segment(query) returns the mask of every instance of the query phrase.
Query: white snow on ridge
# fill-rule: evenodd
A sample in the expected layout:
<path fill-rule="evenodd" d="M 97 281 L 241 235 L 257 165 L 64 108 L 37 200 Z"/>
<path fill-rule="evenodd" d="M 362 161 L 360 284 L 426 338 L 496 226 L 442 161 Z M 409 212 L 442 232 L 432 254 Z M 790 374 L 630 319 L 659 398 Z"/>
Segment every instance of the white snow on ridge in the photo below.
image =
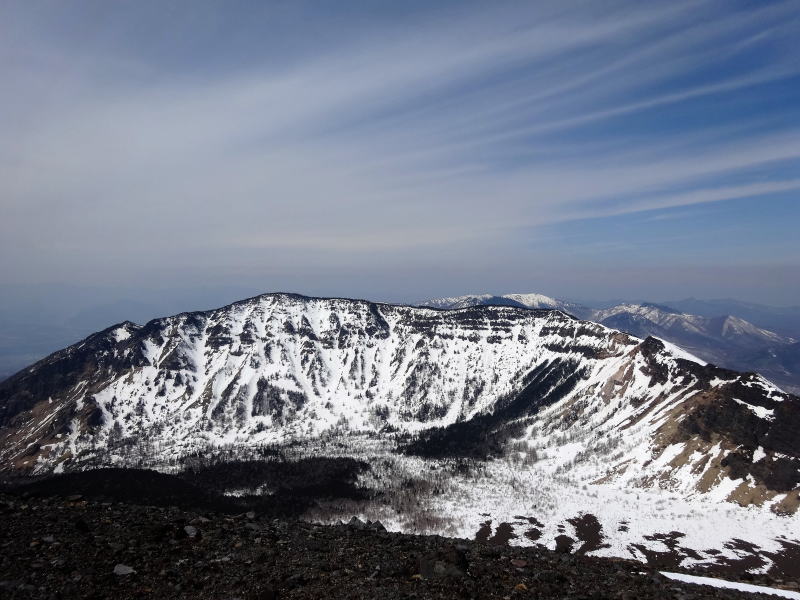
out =
<path fill-rule="evenodd" d="M 733 400 L 737 403 L 744 406 L 754 413 L 758 418 L 762 419 L 773 420 L 774 418 L 774 409 L 768 409 L 764 407 L 750 404 L 741 400 L 734 398 Z"/>
<path fill-rule="evenodd" d="M 709 363 L 701 359 L 678 346 L 662 338 L 656 338 L 663 343 L 668 351 L 676 357 L 695 362 L 701 365 L 706 365 Z"/>
<path fill-rule="evenodd" d="M 484 294 L 474 294 L 452 297 L 446 297 L 431 299 L 421 303 L 420 306 L 449 309 L 459 309 L 483 304 L 494 298 L 510 300 L 531 309 L 562 309 L 568 307 L 569 303 L 539 293 L 514 293 L 495 295 L 486 293 Z"/>
<path fill-rule="evenodd" d="M 491 294 L 474 294 L 469 295 L 450 297 L 446 297 L 431 299 L 421 303 L 420 306 L 436 308 L 455 309 L 468 307 L 480 304 L 493 297 Z"/>
<path fill-rule="evenodd" d="M 765 338 L 778 343 L 793 342 L 793 338 L 786 338 L 774 332 L 758 327 L 751 323 L 735 316 L 727 316 L 724 321 L 721 330 L 722 337 L 741 335 L 748 335 Z"/>
<path fill-rule="evenodd" d="M 556 308 L 564 306 L 566 304 L 561 301 L 545 295 L 536 293 L 528 293 L 524 294 L 518 293 L 504 294 L 502 297 L 518 302 L 530 308 Z"/>
<path fill-rule="evenodd" d="M 131 333 L 124 324 L 123 326 L 116 328 L 112 333 L 114 338 L 117 343 L 128 339 L 131 337 Z"/>
<path fill-rule="evenodd" d="M 662 570 L 661 574 L 670 579 L 686 583 L 709 586 L 721 589 L 731 589 L 744 592 L 767 594 L 787 598 L 800 600 L 800 592 L 796 592 L 782 589 L 729 581 L 715 578 L 696 576 L 681 573 L 663 572 Z"/>

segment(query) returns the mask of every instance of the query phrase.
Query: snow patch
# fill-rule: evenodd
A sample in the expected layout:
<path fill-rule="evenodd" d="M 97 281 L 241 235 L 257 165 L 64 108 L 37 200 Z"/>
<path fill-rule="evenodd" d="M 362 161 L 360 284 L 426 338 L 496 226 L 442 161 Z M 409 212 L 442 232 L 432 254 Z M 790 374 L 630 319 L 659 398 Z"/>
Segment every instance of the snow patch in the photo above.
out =
<path fill-rule="evenodd" d="M 746 407 L 752 412 L 760 419 L 773 420 L 774 418 L 774 410 L 759 406 L 750 404 L 739 399 L 733 398 L 735 402 Z"/>
<path fill-rule="evenodd" d="M 707 362 L 692 354 L 678 346 L 662 338 L 656 338 L 664 344 L 667 351 L 676 357 L 694 362 L 704 366 L 708 364 Z"/>
<path fill-rule="evenodd" d="M 123 327 L 119 327 L 112 332 L 112 334 L 116 342 L 118 343 L 128 339 L 131 337 L 131 333 L 126 327 L 122 326 Z"/>
<path fill-rule="evenodd" d="M 722 589 L 732 589 L 745 592 L 754 593 L 768 594 L 791 599 L 800 599 L 800 593 L 781 589 L 742 583 L 707 577 L 688 575 L 680 573 L 664 572 L 660 573 L 667 578 L 685 583 L 704 585 Z"/>

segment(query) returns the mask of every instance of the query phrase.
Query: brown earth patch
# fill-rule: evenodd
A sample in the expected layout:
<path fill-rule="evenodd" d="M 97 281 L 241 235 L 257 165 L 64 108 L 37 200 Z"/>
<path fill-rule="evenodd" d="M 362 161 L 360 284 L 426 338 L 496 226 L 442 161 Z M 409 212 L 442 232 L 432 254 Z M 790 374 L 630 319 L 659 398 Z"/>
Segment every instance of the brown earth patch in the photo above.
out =
<path fill-rule="evenodd" d="M 788 515 L 796 513 L 800 507 L 800 490 L 793 490 L 785 495 L 782 500 L 772 507 L 773 512 L 780 514 L 786 514 Z"/>

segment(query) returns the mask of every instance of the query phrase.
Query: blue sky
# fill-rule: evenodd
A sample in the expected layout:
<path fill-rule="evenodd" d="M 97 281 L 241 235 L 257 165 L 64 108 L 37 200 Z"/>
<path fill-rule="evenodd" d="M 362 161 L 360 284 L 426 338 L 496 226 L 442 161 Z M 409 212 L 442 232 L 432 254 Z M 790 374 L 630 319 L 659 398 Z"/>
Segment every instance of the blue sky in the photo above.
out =
<path fill-rule="evenodd" d="M 535 291 L 574 298 L 730 297 L 776 304 L 800 304 L 800 57 L 800 5 L 796 2 L 436 2 L 98 2 L 0 2 L 0 74 L 5 82 L 0 101 L 0 276 L 7 286 L 66 283 L 120 290 L 220 288 L 357 296 L 403 301 L 469 292 Z"/>

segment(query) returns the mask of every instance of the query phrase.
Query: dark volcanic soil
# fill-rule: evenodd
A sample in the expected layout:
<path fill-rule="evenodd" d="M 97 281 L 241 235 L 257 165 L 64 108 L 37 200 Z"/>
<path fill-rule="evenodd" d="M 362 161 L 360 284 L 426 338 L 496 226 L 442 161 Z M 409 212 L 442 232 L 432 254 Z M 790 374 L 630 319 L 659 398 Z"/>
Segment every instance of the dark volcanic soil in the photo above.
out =
<path fill-rule="evenodd" d="M 333 527 L 270 518 L 252 512 L 236 515 L 210 511 L 104 502 L 77 497 L 1 494 L 0 499 L 0 598 L 213 598 L 217 599 L 334 598 L 585 598 L 769 598 L 670 582 L 640 563 L 555 553 L 539 549 L 511 547 L 443 538 L 392 534 L 359 522 Z"/>

